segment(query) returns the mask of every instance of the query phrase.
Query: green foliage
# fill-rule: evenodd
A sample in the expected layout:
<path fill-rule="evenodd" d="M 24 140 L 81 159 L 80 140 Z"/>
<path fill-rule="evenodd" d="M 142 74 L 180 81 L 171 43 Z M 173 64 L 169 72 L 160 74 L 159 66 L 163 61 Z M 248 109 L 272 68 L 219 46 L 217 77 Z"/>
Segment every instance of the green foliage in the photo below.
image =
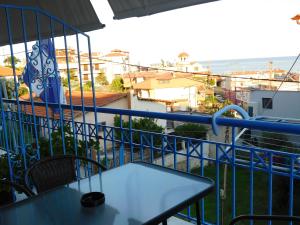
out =
<path fill-rule="evenodd" d="M 6 89 L 7 93 L 9 99 L 15 98 L 15 93 L 14 95 L 15 90 L 15 86 L 14 81 L 13 79 L 6 79 L 3 81 L 1 78 L 0 80 L 0 85 L 2 85 L 2 82 L 5 82 Z M 24 87 L 22 86 L 18 88 L 18 96 L 21 96 L 27 94 L 29 92 L 27 87 Z M 5 93 L 2 93 L 3 97 L 5 97 L 4 94 Z"/>
<path fill-rule="evenodd" d="M 162 133 L 164 128 L 158 125 L 157 124 L 154 119 L 150 118 L 142 118 L 140 119 L 133 119 L 132 122 L 132 129 L 138 130 L 139 131 L 136 131 L 132 132 L 133 140 L 134 143 L 139 144 L 140 142 L 140 134 L 139 130 L 143 131 L 145 131 L 157 133 Z M 115 115 L 114 120 L 114 126 L 116 127 L 120 127 L 121 123 L 120 117 Z M 121 131 L 118 129 L 115 130 L 116 138 L 120 140 L 121 138 Z M 154 138 L 154 144 L 155 146 L 160 145 L 161 141 L 160 139 L 156 138 Z M 123 128 L 129 128 L 129 122 L 122 121 L 122 124 Z M 125 136 L 129 136 L 130 134 L 128 130 L 124 130 L 123 132 Z"/>
<path fill-rule="evenodd" d="M 95 80 L 99 85 L 108 85 L 108 83 L 105 73 L 99 73 L 97 77 L 96 76 Z"/>
<path fill-rule="evenodd" d="M 62 80 L 63 87 L 68 87 L 68 79 L 66 78 L 61 78 Z"/>
<path fill-rule="evenodd" d="M 213 79 L 208 79 L 207 82 L 208 85 L 213 86 L 215 85 L 215 80 Z"/>
<path fill-rule="evenodd" d="M 69 70 L 70 80 L 77 80 L 78 79 L 76 74 L 77 70 L 75 69 L 71 69 Z"/>
<path fill-rule="evenodd" d="M 206 112 L 210 114 L 213 114 L 226 106 L 232 104 L 232 102 L 231 101 L 227 99 L 222 103 L 218 102 L 215 96 L 211 95 L 209 96 L 207 96 L 205 100 L 206 108 Z M 231 110 L 224 113 L 223 116 L 228 117 L 234 117 L 234 113 Z"/>
<path fill-rule="evenodd" d="M 289 203 L 290 187 L 290 178 L 282 175 L 277 175 L 273 177 L 273 199 L 273 214 L 288 214 Z M 276 150 L 277 151 L 281 151 L 293 153 L 299 153 L 299 151 L 289 140 L 287 136 L 281 133 L 277 133 L 263 132 L 262 136 L 258 142 L 259 147 Z M 293 195 L 294 203 L 294 215 L 299 214 L 300 208 L 300 204 L 296 204 L 300 201 L 300 182 L 297 178 L 294 181 L 294 191 Z M 286 157 L 275 155 L 273 157 L 273 163 L 277 164 L 275 163 L 290 165 L 290 160 Z"/>
<path fill-rule="evenodd" d="M 179 136 L 194 138 L 201 139 L 206 139 L 207 128 L 205 126 L 192 123 L 185 123 L 185 124 L 177 126 L 175 129 L 175 134 Z"/>
<path fill-rule="evenodd" d="M 85 91 L 90 91 L 92 88 L 92 82 L 90 81 L 88 81 L 84 84 L 83 89 Z"/>
<path fill-rule="evenodd" d="M 74 138 L 73 133 L 70 126 L 67 125 L 63 127 L 63 136 L 60 127 L 58 130 L 51 133 L 52 144 L 53 154 L 57 155 L 62 154 L 64 154 L 63 149 L 63 138 L 66 152 L 66 154 L 71 154 L 75 155 L 76 151 L 75 152 Z M 48 139 L 44 137 L 40 137 L 39 139 L 40 153 L 41 157 L 49 157 L 51 152 L 50 151 L 49 141 Z M 81 140 L 76 140 L 77 148 L 77 155 L 80 156 L 85 156 L 86 152 L 86 145 L 85 141 Z M 87 147 L 98 151 L 100 150 L 100 146 L 98 142 L 97 142 L 93 139 L 91 139 L 87 141 Z"/>
<path fill-rule="evenodd" d="M 20 87 L 18 90 L 18 95 L 21 96 L 22 96 L 28 93 L 28 91 L 29 93 L 28 88 L 24 87 Z"/>
<path fill-rule="evenodd" d="M 9 99 L 12 99 L 14 96 L 15 87 L 14 80 L 12 79 L 8 79 L 4 80 L 6 88 L 7 94 Z M 3 80 L 1 79 L 0 85 L 2 85 Z M 2 93 L 3 95 L 3 97 L 5 97 L 4 93 Z M 1 87 L 2 89 L 2 86 Z"/>
<path fill-rule="evenodd" d="M 116 77 L 112 82 L 111 86 L 110 87 L 112 91 L 117 92 L 123 92 L 124 90 L 124 82 L 122 78 L 120 77 Z"/>
<path fill-rule="evenodd" d="M 14 61 L 14 65 L 16 66 L 17 64 L 21 62 L 21 60 L 14 56 L 13 57 L 9 56 L 5 58 L 3 62 L 4 62 L 4 63 L 7 67 L 11 67 L 12 69 L 12 61 Z"/>
<path fill-rule="evenodd" d="M 23 170 L 24 160 L 22 156 L 21 158 L 21 154 L 18 154 L 18 155 L 10 153 L 10 159 L 15 162 L 12 173 L 19 175 L 18 176 L 21 184 L 23 184 L 24 177 L 25 173 L 24 168 Z M 0 180 L 10 180 L 10 170 L 8 162 L 8 155 L 6 154 L 4 154 L 0 156 Z M 10 191 L 11 187 L 9 186 L 3 185 L 5 186 L 0 185 L 0 192 L 3 191 Z M 29 160 L 28 157 L 27 160 Z M 1 198 L 0 201 L 1 203 Z"/>

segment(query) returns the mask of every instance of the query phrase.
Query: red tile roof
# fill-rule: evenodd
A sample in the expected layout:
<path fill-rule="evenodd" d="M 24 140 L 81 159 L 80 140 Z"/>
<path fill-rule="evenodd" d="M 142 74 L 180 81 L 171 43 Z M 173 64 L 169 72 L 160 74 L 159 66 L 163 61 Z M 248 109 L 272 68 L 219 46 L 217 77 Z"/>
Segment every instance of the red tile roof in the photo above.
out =
<path fill-rule="evenodd" d="M 203 83 L 186 78 L 175 78 L 173 79 L 168 80 L 170 81 L 165 82 L 161 80 L 157 79 L 149 79 L 144 81 L 140 83 L 134 84 L 133 87 L 134 89 L 143 90 L 163 89 L 168 88 L 183 88 L 195 86 L 196 87 L 203 86 Z"/>
<path fill-rule="evenodd" d="M 111 52 L 104 56 L 105 57 L 119 57 L 128 56 L 129 54 L 129 52 L 120 50 L 119 49 L 115 49 L 111 51 Z"/>
<path fill-rule="evenodd" d="M 97 107 L 102 107 L 114 102 L 125 97 L 127 97 L 127 93 L 111 93 L 95 92 L 96 104 Z M 72 105 L 82 105 L 81 100 L 81 95 L 80 91 L 72 91 Z M 84 100 L 84 105 L 87 106 L 93 106 L 93 96 L 92 92 L 83 92 Z M 34 109 L 35 115 L 41 117 L 46 117 L 46 107 L 44 106 L 35 106 Z M 26 114 L 33 115 L 31 105 L 22 105 L 22 111 L 26 113 Z M 48 114 L 49 118 L 59 118 L 59 114 L 57 114 L 53 115 L 53 111 L 49 106 L 48 110 Z M 71 118 L 71 110 L 64 110 L 64 117 L 67 118 Z M 28 94 L 21 97 L 20 96 L 20 100 L 24 100 L 29 101 L 30 99 L 30 95 Z M 67 90 L 66 95 L 67 104 L 70 104 L 70 100 L 69 93 Z M 74 109 L 74 116 L 75 118 L 80 115 L 81 115 L 81 110 L 79 111 L 75 111 Z M 33 96 L 34 101 L 37 102 L 43 102 L 40 98 Z"/>
<path fill-rule="evenodd" d="M 0 66 L 0 77 L 14 76 L 13 69 L 9 67 L 6 67 Z M 16 72 L 16 76 L 20 76 L 22 75 L 22 71 L 16 69 L 15 72 Z"/>

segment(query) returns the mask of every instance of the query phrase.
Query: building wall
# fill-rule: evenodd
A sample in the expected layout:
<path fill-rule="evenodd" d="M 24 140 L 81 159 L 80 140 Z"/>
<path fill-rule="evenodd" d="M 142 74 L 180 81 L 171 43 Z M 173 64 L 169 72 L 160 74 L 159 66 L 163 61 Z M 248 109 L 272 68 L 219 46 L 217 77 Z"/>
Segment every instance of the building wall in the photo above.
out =
<path fill-rule="evenodd" d="M 98 113 L 97 114 L 98 123 L 105 122 L 107 126 L 113 126 L 114 122 L 114 114 Z M 124 98 L 118 100 L 103 107 L 106 108 L 111 108 L 124 109 L 128 109 L 128 100 L 125 96 Z M 90 113 L 86 113 L 85 117 L 86 123 L 89 123 L 94 124 L 94 113 L 92 112 L 88 112 Z M 75 121 L 79 122 L 83 122 L 83 120 L 82 116 L 75 118 Z"/>
<path fill-rule="evenodd" d="M 170 101 L 178 99 L 185 99 L 189 102 L 189 106 L 192 107 L 197 107 L 197 87 L 188 87 L 186 88 L 175 88 L 157 89 L 153 90 L 151 98 L 157 99 L 170 100 Z"/>
<path fill-rule="evenodd" d="M 274 117 L 291 118 L 295 118 L 300 119 L 300 103 L 299 105 L 300 97 L 300 92 L 294 91 L 279 91 L 275 96 L 272 101 L 272 109 L 264 109 L 263 106 L 262 102 L 262 98 L 272 98 L 275 92 L 271 91 L 255 90 L 256 91 L 251 91 L 250 96 L 250 100 L 248 104 L 248 105 L 252 105 L 257 108 L 256 113 L 257 111 L 257 116 L 269 116 Z"/>
<path fill-rule="evenodd" d="M 99 124 L 103 122 L 107 123 L 104 125 L 109 126 L 114 126 L 114 119 L 115 115 L 114 114 L 98 113 L 97 114 L 98 124 Z M 116 101 L 105 106 L 103 107 L 106 108 L 113 108 L 124 109 L 128 109 L 128 100 L 127 98 L 123 98 Z M 85 116 L 86 123 L 94 124 L 95 122 L 94 117 L 94 113 L 92 112 L 87 112 Z M 110 141 L 106 141 L 106 148 L 109 149 L 112 147 L 112 142 Z M 83 117 L 81 116 L 74 119 L 78 122 L 83 122 Z M 104 141 L 102 140 L 100 140 L 100 149 L 103 150 L 104 148 Z M 103 132 L 101 131 L 98 132 L 99 136 L 103 137 Z M 127 120 L 127 118 L 122 118 L 125 120 Z M 88 131 L 88 126 L 86 126 L 87 128 Z"/>
<path fill-rule="evenodd" d="M 165 103 L 149 101 L 145 100 L 139 100 L 136 95 L 131 94 L 130 107 L 133 111 L 134 110 L 148 111 L 165 113 L 167 112 L 167 108 L 165 104 Z M 167 121 L 165 120 L 159 119 L 156 121 L 158 125 L 163 127 L 166 128 L 166 125 Z"/>
<path fill-rule="evenodd" d="M 126 65 L 120 63 L 128 63 L 128 59 L 125 58 L 127 57 L 122 56 L 118 57 L 104 57 L 104 59 L 108 61 L 113 61 L 111 62 L 104 62 L 106 63 L 102 65 L 102 69 L 104 70 L 106 77 L 110 85 L 112 82 L 116 77 L 117 76 L 122 75 L 129 72 L 129 67 Z M 112 63 L 112 62 L 116 62 L 117 63 Z M 119 63 L 121 64 L 118 64 Z"/>

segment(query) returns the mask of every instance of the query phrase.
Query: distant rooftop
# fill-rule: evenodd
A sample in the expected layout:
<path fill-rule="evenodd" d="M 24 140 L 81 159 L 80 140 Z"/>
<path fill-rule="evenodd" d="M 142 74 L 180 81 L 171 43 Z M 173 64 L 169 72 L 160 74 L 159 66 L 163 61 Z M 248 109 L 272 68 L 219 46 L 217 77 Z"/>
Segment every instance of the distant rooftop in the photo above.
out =
<path fill-rule="evenodd" d="M 198 86 L 202 86 L 204 85 L 200 82 L 195 81 L 191 79 L 183 78 L 176 78 L 174 79 L 165 80 L 153 79 L 145 80 L 144 82 L 138 83 L 133 85 L 133 88 L 136 89 L 143 89 L 148 90 L 155 89 L 172 88 L 187 87 Z"/>
<path fill-rule="evenodd" d="M 127 93 L 117 93 L 99 92 L 95 92 L 96 104 L 97 107 L 102 107 L 121 99 L 127 97 Z M 85 107 L 86 106 L 93 106 L 93 96 L 92 92 L 83 92 L 83 94 L 84 98 L 83 98 Z M 80 91 L 72 91 L 72 105 L 82 105 L 81 96 L 81 95 Z M 35 115 L 41 117 L 46 117 L 46 107 L 44 106 L 35 106 L 34 109 Z M 22 107 L 22 111 L 26 113 L 26 114 L 33 115 L 31 106 L 27 105 L 23 105 Z M 48 114 L 50 118 L 58 118 L 59 115 L 57 114 L 54 115 L 53 111 L 49 106 L 48 110 Z M 71 110 L 64 110 L 64 114 L 65 118 L 71 118 Z M 20 100 L 30 101 L 30 95 L 28 94 L 23 96 L 22 97 L 21 95 Z M 70 104 L 70 100 L 69 93 L 70 92 L 66 91 L 66 96 L 67 104 Z M 74 111 L 74 117 L 81 115 L 81 111 Z M 43 101 L 39 98 L 34 96 L 34 101 L 37 102 L 41 102 Z"/>
<path fill-rule="evenodd" d="M 14 72 L 12 68 L 8 67 L 0 66 L 0 77 L 5 77 L 14 76 Z M 22 71 L 16 69 L 15 71 L 16 75 L 16 76 L 20 76 L 22 75 Z"/>

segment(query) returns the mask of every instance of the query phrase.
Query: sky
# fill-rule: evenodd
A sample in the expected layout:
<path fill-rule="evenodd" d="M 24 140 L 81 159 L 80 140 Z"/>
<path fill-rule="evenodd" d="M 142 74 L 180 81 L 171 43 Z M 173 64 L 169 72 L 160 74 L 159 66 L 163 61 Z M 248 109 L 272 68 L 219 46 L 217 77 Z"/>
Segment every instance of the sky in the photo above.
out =
<path fill-rule="evenodd" d="M 298 54 L 300 50 L 300 26 L 290 19 L 300 12 L 300 0 L 222 0 L 215 2 L 184 8 L 139 18 L 132 18 L 121 20 L 113 20 L 113 13 L 107 1 L 101 0 L 91 0 L 92 3 L 101 22 L 107 26 L 103 29 L 87 33 L 91 36 L 92 50 L 106 53 L 113 49 L 119 49 L 129 51 L 132 63 L 139 63 L 143 65 L 148 65 L 152 63 L 158 62 L 162 59 L 170 61 L 174 61 L 179 53 L 183 51 L 187 52 L 192 60 L 203 61 L 229 59 L 267 57 L 286 56 L 294 56 Z"/>

